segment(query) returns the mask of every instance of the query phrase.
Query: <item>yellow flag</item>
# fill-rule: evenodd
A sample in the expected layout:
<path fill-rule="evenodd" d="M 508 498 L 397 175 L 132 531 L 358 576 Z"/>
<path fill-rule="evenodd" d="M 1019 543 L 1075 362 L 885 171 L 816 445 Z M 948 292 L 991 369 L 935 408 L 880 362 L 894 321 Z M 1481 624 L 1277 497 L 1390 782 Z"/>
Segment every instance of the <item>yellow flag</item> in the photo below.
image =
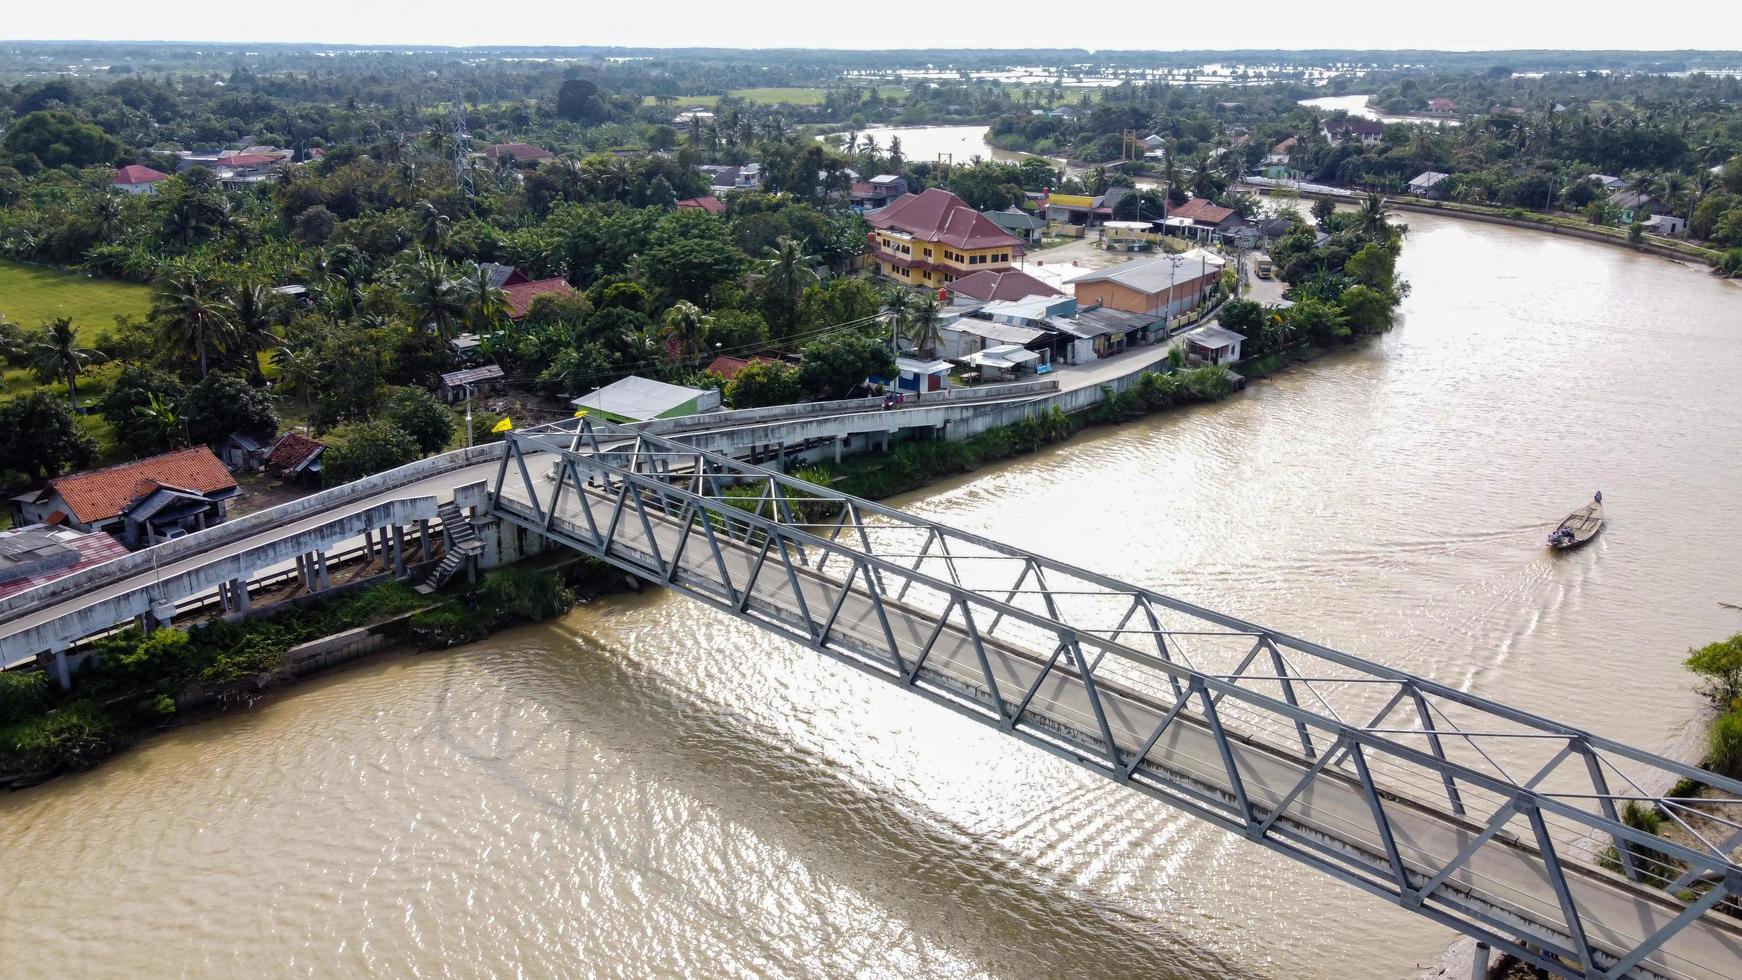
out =
<path fill-rule="evenodd" d="M 499 433 L 508 431 L 513 428 L 513 424 L 510 418 L 505 417 L 492 427 L 491 433 Z"/>
<path fill-rule="evenodd" d="M 588 410 L 584 409 L 580 409 L 575 412 L 573 418 L 585 418 L 588 414 Z"/>

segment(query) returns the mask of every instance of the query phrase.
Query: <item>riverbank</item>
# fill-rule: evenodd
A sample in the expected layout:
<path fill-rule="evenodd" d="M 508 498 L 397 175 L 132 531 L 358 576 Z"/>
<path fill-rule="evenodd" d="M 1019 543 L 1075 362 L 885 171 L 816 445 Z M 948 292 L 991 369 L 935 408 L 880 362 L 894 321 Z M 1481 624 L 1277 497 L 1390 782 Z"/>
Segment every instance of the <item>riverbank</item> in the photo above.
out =
<path fill-rule="evenodd" d="M 1518 208 L 1506 209 L 1388 195 L 1387 204 L 1397 211 L 1441 215 L 1454 218 L 1538 231 L 1586 240 L 1677 260 L 1693 261 L 1718 269 L 1725 263 L 1727 253 L 1659 236 L 1646 235 L 1638 242 L 1631 240 L 1626 229 L 1594 225 L 1572 216 L 1541 213 Z M 1308 189 L 1292 185 L 1244 183 L 1241 187 L 1274 198 L 1277 190 L 1285 190 L 1301 199 L 1312 200 L 1324 199 L 1346 204 L 1358 203 L 1361 192 L 1338 188 Z"/>
<path fill-rule="evenodd" d="M 555 618 L 585 599 L 631 587 L 606 564 L 582 558 L 556 567 L 521 566 L 492 570 L 472 592 L 425 596 L 390 577 L 303 603 L 286 603 L 272 613 L 243 621 L 214 619 L 185 628 L 164 627 L 146 635 L 130 629 L 95 641 L 90 664 L 76 673 L 71 691 L 60 691 L 44 671 L 22 670 L 0 673 L 0 787 L 29 786 L 65 772 L 91 768 L 153 733 L 230 709 L 253 706 L 270 690 L 294 684 L 337 665 L 382 652 L 435 650 L 478 641 L 505 627 Z"/>

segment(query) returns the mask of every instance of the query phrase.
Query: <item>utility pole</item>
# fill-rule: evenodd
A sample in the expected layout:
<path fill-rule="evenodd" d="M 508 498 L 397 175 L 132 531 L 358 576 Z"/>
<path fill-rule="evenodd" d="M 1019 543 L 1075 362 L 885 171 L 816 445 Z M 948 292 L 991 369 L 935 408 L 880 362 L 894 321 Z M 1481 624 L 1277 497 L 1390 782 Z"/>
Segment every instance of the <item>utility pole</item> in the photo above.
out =
<path fill-rule="evenodd" d="M 471 448 L 474 444 L 473 437 L 473 422 L 472 405 L 473 385 L 465 384 L 466 408 L 467 447 Z"/>

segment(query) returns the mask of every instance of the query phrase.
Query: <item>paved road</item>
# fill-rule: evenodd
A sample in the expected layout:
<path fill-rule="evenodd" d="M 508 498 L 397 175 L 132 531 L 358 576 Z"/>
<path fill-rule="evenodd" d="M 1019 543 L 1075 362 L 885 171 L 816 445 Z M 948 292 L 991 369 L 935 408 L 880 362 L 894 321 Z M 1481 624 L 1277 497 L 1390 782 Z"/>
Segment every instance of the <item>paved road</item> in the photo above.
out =
<path fill-rule="evenodd" d="M 819 628 L 838 600 L 840 604 L 829 646 L 854 652 L 877 673 L 893 674 L 893 659 L 877 608 L 859 577 L 843 599 L 840 585 L 850 566 L 838 560 L 824 574 L 802 565 L 798 572 L 800 603 L 776 554 L 758 564 L 757 550 L 721 535 L 723 560 L 737 590 L 750 581 L 753 607 L 789 625 L 808 619 Z M 1490 841 L 1441 887 L 1526 919 L 1560 928 L 1561 908 L 1535 848 Z M 1641 891 L 1596 869 L 1568 865 L 1567 879 L 1588 936 L 1598 947 L 1627 951 L 1677 916 L 1680 908 L 1654 892 Z M 1322 771 L 1278 821 L 1299 833 L 1328 835 L 1355 852 L 1382 879 L 1390 873 L 1369 801 L 1349 769 Z M 1234 792 L 1214 738 L 1201 713 L 1183 712 L 1143 758 L 1158 776 L 1231 801 Z M 1419 886 L 1477 836 L 1476 828 L 1431 806 L 1390 799 L 1384 807 L 1403 862 Z M 1096 669 L 1096 679 L 1115 744 L 1134 756 L 1173 704 L 1164 683 L 1126 684 L 1144 667 L 1109 662 Z M 1646 959 L 1660 974 L 1675 977 L 1721 978 L 1742 975 L 1742 929 L 1707 914 Z M 1067 731 L 1088 756 L 1102 744 L 1097 721 L 1079 675 L 1061 660 L 1038 686 L 1028 709 L 1043 723 Z M 1275 809 L 1308 771 L 1310 763 L 1269 746 L 1233 741 L 1232 748 L 1245 793 L 1260 813 Z M 941 632 L 920 674 L 940 689 L 973 696 L 984 707 L 991 703 L 982 669 L 968 632 L 952 625 Z M 887 578 L 881 605 L 903 661 L 911 665 L 934 631 L 945 598 L 918 584 L 903 603 L 888 597 L 898 586 Z M 1047 654 L 986 633 L 987 616 L 977 617 L 998 691 L 1007 703 L 1015 703 L 1045 670 Z M 699 530 L 684 549 L 679 583 L 724 599 L 717 564 Z M 620 520 L 612 553 L 653 569 L 647 535 L 637 518 Z M 558 526 L 580 540 L 591 539 L 578 497 L 568 492 L 557 509 Z M 651 514 L 654 542 L 667 559 L 678 551 L 682 525 L 658 512 Z M 601 528 L 612 502 L 596 490 L 588 492 Z M 503 498 L 532 514 L 524 489 L 510 483 Z M 543 500 L 552 485 L 535 470 Z M 1521 818 L 1507 829 L 1526 828 Z"/>

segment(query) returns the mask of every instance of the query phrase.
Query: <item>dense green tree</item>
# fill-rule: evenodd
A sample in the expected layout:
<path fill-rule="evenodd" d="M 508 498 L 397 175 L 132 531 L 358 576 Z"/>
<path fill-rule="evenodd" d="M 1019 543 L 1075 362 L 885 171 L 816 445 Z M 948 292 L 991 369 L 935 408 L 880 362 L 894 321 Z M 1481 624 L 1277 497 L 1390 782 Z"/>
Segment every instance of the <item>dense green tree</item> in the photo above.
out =
<path fill-rule="evenodd" d="M 46 479 L 67 471 L 88 468 L 96 458 L 96 442 L 79 430 L 70 411 L 62 401 L 46 391 L 36 391 L 0 404 L 0 470 L 15 470 L 35 479 Z"/>
<path fill-rule="evenodd" d="M 233 432 L 241 432 L 263 442 L 271 439 L 278 432 L 279 420 L 270 395 L 263 389 L 253 387 L 243 379 L 219 372 L 213 372 L 187 391 L 180 407 L 190 444 L 216 445 Z"/>
<path fill-rule="evenodd" d="M 582 78 L 571 78 L 563 81 L 558 91 L 556 107 L 557 114 L 563 119 L 588 125 L 595 125 L 606 121 L 610 115 L 610 111 L 597 84 L 590 80 Z"/>
<path fill-rule="evenodd" d="M 155 420 L 147 420 L 140 414 L 157 403 L 176 407 L 185 394 L 185 387 L 179 377 L 146 364 L 126 364 L 99 404 L 99 413 L 113 428 L 117 445 L 132 455 L 144 456 L 186 443 L 185 433 L 176 435 L 173 441 L 165 442 L 165 434 L 155 424 Z"/>
<path fill-rule="evenodd" d="M 753 361 L 738 372 L 725 388 L 724 395 L 730 406 L 735 409 L 752 408 L 795 403 L 801 400 L 803 393 L 797 369 L 779 362 Z"/>
<path fill-rule="evenodd" d="M 893 377 L 895 369 L 894 358 L 886 337 L 857 331 L 839 331 L 801 347 L 802 361 L 798 379 L 802 390 L 819 399 L 837 399 L 847 397 L 848 392 L 874 375 L 886 378 Z"/>
<path fill-rule="evenodd" d="M 1355 284 L 1344 290 L 1339 299 L 1339 303 L 1351 331 L 1357 336 L 1384 332 L 1393 326 L 1393 301 L 1388 293 L 1362 284 Z"/>
<path fill-rule="evenodd" d="M 411 437 L 424 455 L 444 450 L 452 438 L 455 426 L 454 412 L 426 390 L 419 388 L 404 388 L 396 392 L 390 402 L 387 418 L 392 425 Z"/>
<path fill-rule="evenodd" d="M 330 486 L 346 483 L 414 462 L 420 457 L 418 443 L 412 436 L 388 422 L 379 421 L 360 424 L 350 428 L 339 442 L 328 449 L 322 459 L 323 482 Z"/>
<path fill-rule="evenodd" d="M 116 163 L 122 151 L 121 144 L 97 126 L 79 120 L 73 113 L 64 111 L 35 111 L 24 115 L 7 129 L 0 146 L 17 157 L 31 157 L 45 167 L 56 168 L 69 165 L 77 167 Z"/>

